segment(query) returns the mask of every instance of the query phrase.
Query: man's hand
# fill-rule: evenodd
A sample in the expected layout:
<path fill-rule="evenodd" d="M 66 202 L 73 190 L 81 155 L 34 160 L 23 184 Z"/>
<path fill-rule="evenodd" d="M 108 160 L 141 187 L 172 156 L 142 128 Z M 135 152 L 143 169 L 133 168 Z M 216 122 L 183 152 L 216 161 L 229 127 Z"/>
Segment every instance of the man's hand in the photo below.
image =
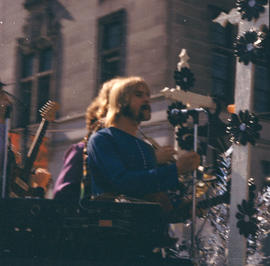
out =
<path fill-rule="evenodd" d="M 195 152 L 189 152 L 178 158 L 176 164 L 178 171 L 179 174 L 184 174 L 190 172 L 194 170 L 199 166 L 200 162 L 200 156 Z"/>
<path fill-rule="evenodd" d="M 45 193 L 51 180 L 51 173 L 46 170 L 47 169 L 42 168 L 38 168 L 34 171 L 36 172 L 31 176 L 31 186 L 34 188 L 38 187 L 42 187 L 44 189 Z"/>
<path fill-rule="evenodd" d="M 173 156 L 173 155 L 177 154 L 176 153 L 175 149 L 171 146 L 165 146 L 163 147 L 159 147 L 156 151 L 155 149 L 155 153 L 157 160 L 158 164 L 163 164 L 171 162 L 174 162 L 175 160 Z"/>

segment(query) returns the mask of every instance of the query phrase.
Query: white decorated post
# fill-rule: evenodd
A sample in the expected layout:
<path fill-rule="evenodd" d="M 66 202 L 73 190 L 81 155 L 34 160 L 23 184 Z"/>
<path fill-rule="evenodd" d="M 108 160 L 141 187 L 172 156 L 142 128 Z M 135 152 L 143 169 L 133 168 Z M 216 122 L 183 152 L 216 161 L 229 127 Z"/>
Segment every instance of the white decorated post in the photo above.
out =
<path fill-rule="evenodd" d="M 246 238 L 239 233 L 239 228 L 236 226 L 238 221 L 236 217 L 238 210 L 237 205 L 241 204 L 242 200 L 248 200 L 248 180 L 251 176 L 250 175 L 251 160 L 250 155 L 250 143 L 246 145 L 240 145 L 234 144 L 233 148 L 232 167 L 232 173 L 231 177 L 232 181 L 231 188 L 230 215 L 229 226 L 230 230 L 228 248 L 228 265 L 233 266 L 237 266 L 246 265 Z M 265 11 L 257 14 L 258 19 L 253 19 L 251 10 L 259 4 L 254 0 L 247 1 L 238 1 L 238 3 L 247 5 L 245 6 L 238 6 L 238 10 L 235 8 L 231 10 L 228 14 L 222 13 L 214 21 L 219 23 L 224 27 L 228 21 L 233 24 L 238 24 L 239 28 L 238 35 L 241 36 L 246 32 L 251 30 L 255 31 L 259 31 L 261 25 L 265 24 L 269 26 L 269 4 L 260 6 Z M 254 79 L 254 64 L 251 62 L 240 62 L 237 59 L 236 71 L 235 94 L 235 113 L 237 114 L 242 110 L 252 110 Z M 248 52 L 254 50 L 259 41 L 258 39 L 257 43 L 246 43 L 246 50 Z M 244 123 L 240 125 L 240 130 L 244 130 L 245 125 Z"/>

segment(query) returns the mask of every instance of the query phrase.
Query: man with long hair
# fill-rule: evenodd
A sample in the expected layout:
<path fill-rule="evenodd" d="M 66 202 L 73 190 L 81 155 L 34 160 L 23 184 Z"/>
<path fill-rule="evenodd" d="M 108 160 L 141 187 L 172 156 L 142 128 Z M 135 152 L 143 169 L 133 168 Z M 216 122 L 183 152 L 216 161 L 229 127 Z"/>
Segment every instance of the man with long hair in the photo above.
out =
<path fill-rule="evenodd" d="M 104 127 L 104 119 L 107 114 L 109 103 L 109 97 L 111 89 L 115 83 L 119 82 L 125 78 L 117 77 L 103 83 L 98 95 L 87 108 L 85 118 L 87 134 L 84 139 L 75 144 L 72 144 L 67 151 L 64 157 L 64 162 L 61 170 L 56 180 L 53 191 L 53 196 L 55 199 L 74 200 L 79 200 L 83 188 L 88 191 L 84 193 L 87 197 L 92 194 L 91 187 L 91 182 L 89 177 L 88 179 L 88 168 L 87 161 L 86 146 L 89 136 L 98 130 Z M 158 163 L 165 163 L 171 159 L 174 152 L 173 148 L 169 146 L 165 146 L 160 148 L 156 151 L 156 155 Z M 86 187 L 82 188 L 82 180 L 87 178 Z"/>
<path fill-rule="evenodd" d="M 173 162 L 159 165 L 153 147 L 141 139 L 137 138 L 137 131 L 141 122 L 150 120 L 151 116 L 150 97 L 150 90 L 146 82 L 141 77 L 129 77 L 118 81 L 114 84 L 111 90 L 109 100 L 109 106 L 105 121 L 105 128 L 98 131 L 89 138 L 87 150 L 90 173 L 92 180 L 92 191 L 94 195 L 117 194 L 115 195 L 123 194 L 129 197 L 144 198 L 148 195 L 177 188 L 179 184 L 178 175 L 192 171 L 198 167 L 200 160 L 199 154 L 192 152 L 187 153 Z"/>

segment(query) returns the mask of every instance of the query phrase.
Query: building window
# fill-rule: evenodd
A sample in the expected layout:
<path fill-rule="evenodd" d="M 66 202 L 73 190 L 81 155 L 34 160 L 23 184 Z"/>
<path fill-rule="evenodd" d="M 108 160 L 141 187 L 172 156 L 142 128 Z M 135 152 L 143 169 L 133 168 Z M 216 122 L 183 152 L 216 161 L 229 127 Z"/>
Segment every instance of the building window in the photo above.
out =
<path fill-rule="evenodd" d="M 105 81 L 117 76 L 123 76 L 124 74 L 125 53 L 126 21 L 126 14 L 124 10 L 121 10 L 117 12 L 104 17 L 98 20 L 98 26 L 99 37 L 98 52 L 98 85 Z"/>
<path fill-rule="evenodd" d="M 20 88 L 20 97 L 25 105 L 27 109 L 24 113 L 19 114 L 18 120 L 17 127 L 22 127 L 26 125 L 40 122 L 41 118 L 39 114 L 40 109 L 49 99 L 50 95 L 51 79 L 53 71 L 52 72 L 53 48 L 47 48 L 30 54 L 21 54 L 21 66 L 19 86 Z"/>
<path fill-rule="evenodd" d="M 23 29 L 23 36 L 17 39 L 18 47 L 19 64 L 16 69 L 17 71 L 18 82 L 17 93 L 19 98 L 24 104 L 23 110 L 17 111 L 14 126 L 17 127 L 26 127 L 30 124 L 34 124 L 40 122 L 41 118 L 39 112 L 40 108 L 50 99 L 55 100 L 53 96 L 56 95 L 55 91 L 52 87 L 54 79 L 52 78 L 56 76 L 56 70 L 54 62 L 55 56 L 57 54 L 56 47 L 59 49 L 58 42 L 60 34 L 60 23 L 58 19 L 55 15 L 55 7 L 52 1 L 34 1 L 30 0 L 24 2 L 24 7 L 27 11 L 27 15 Z"/>
<path fill-rule="evenodd" d="M 254 82 L 254 99 L 253 104 L 254 104 L 253 108 L 256 113 L 268 113 L 268 115 L 264 116 L 270 118 L 269 114 L 270 110 L 270 83 L 269 81 L 270 77 L 269 68 L 266 63 L 260 62 L 262 63 L 258 63 L 255 65 Z"/>
<path fill-rule="evenodd" d="M 226 104 L 230 104 L 234 103 L 234 82 L 235 64 L 235 60 L 233 52 L 233 36 L 235 33 L 236 27 L 228 23 L 226 27 L 222 27 L 219 23 L 211 22 L 210 27 L 210 40 L 212 48 L 212 82 L 211 95 L 221 100 Z M 219 15 L 223 10 L 217 7 L 213 6 L 208 6 L 209 14 L 211 21 Z"/>

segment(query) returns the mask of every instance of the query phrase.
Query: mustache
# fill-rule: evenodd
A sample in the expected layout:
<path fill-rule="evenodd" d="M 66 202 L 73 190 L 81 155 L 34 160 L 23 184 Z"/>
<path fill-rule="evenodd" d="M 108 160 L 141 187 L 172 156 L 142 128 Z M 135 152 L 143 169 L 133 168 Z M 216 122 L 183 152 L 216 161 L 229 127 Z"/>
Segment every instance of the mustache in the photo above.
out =
<path fill-rule="evenodd" d="M 143 111 L 146 110 L 151 111 L 151 106 L 149 104 L 146 104 L 142 105 L 140 109 Z"/>

